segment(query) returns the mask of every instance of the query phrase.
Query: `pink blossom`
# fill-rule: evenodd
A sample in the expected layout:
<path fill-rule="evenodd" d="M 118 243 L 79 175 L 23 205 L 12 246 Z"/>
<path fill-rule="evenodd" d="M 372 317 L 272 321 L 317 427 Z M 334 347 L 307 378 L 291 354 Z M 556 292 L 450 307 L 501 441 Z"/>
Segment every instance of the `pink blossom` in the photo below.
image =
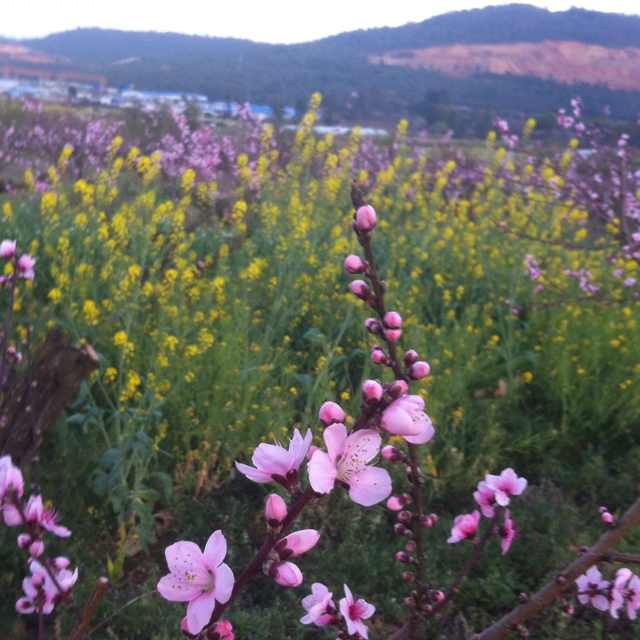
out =
<path fill-rule="evenodd" d="M 407 441 L 413 444 L 424 444 L 433 438 L 434 430 L 431 420 L 424 411 L 424 401 L 419 395 L 405 395 L 392 402 L 382 413 L 381 427 L 391 434 L 403 436 Z"/>
<path fill-rule="evenodd" d="M 0 456 L 0 504 L 4 500 L 8 493 L 13 493 L 20 499 L 24 493 L 24 481 L 20 469 L 13 464 L 10 455 Z"/>
<path fill-rule="evenodd" d="M 313 583 L 311 589 L 311 594 L 302 599 L 302 604 L 307 613 L 299 620 L 303 624 L 314 624 L 320 628 L 332 623 L 335 619 L 336 606 L 332 598 L 332 594 L 324 584 L 320 583 Z"/>
<path fill-rule="evenodd" d="M 456 517 L 451 531 L 451 535 L 447 541 L 450 544 L 454 544 L 466 539 L 474 538 L 477 532 L 480 518 L 480 512 L 477 510 L 470 514 L 463 514 Z"/>
<path fill-rule="evenodd" d="M 203 553 L 195 543 L 187 541 L 178 541 L 164 550 L 170 573 L 160 579 L 157 588 L 161 596 L 172 602 L 187 602 L 187 628 L 190 634 L 197 634 L 209 623 L 217 601 L 222 604 L 229 601 L 233 591 L 234 577 L 231 568 L 223 562 L 227 551 L 227 542 L 221 531 L 217 530 L 209 537 Z"/>
<path fill-rule="evenodd" d="M 315 492 L 323 494 L 329 493 L 334 487 L 336 480 L 343 482 L 349 486 L 349 495 L 354 502 L 363 506 L 371 506 L 387 498 L 391 492 L 391 479 L 387 471 L 367 464 L 378 455 L 381 444 L 380 435 L 372 430 L 365 429 L 356 431 L 348 435 L 344 424 L 337 423 L 325 428 L 323 436 L 328 451 L 316 450 L 308 465 L 309 481 Z"/>
<path fill-rule="evenodd" d="M 43 614 L 48 615 L 53 611 L 57 599 L 70 590 L 76 582 L 78 577 L 78 570 L 71 572 L 66 568 L 58 569 L 53 572 L 54 582 L 48 571 L 36 560 L 31 560 L 29 567 L 32 575 L 24 578 L 22 585 L 25 595 L 16 601 L 16 610 L 22 614 L 29 614 L 41 610 Z"/>
<path fill-rule="evenodd" d="M 34 270 L 36 259 L 26 254 L 23 254 L 18 261 L 17 267 L 18 273 L 21 278 L 29 280 L 33 280 L 34 276 Z"/>
<path fill-rule="evenodd" d="M 481 510 L 483 515 L 488 518 L 493 518 L 495 514 L 494 506 L 495 504 L 495 493 L 493 488 L 488 485 L 486 481 L 482 481 L 477 485 L 477 489 L 474 493 L 474 498 Z"/>
<path fill-rule="evenodd" d="M 367 263 L 358 256 L 353 254 L 346 257 L 344 263 L 345 270 L 349 273 L 354 274 L 360 274 L 365 272 L 367 268 Z"/>
<path fill-rule="evenodd" d="M 7 240 L 3 240 L 0 244 L 0 258 L 8 259 L 13 258 L 16 252 L 16 241 Z"/>
<path fill-rule="evenodd" d="M 287 561 L 278 564 L 273 567 L 270 574 L 277 584 L 286 588 L 294 588 L 298 586 L 302 583 L 303 579 L 302 573 L 296 564 Z"/>
<path fill-rule="evenodd" d="M 346 584 L 344 586 L 345 598 L 342 598 L 339 603 L 339 609 L 346 623 L 349 635 L 354 635 L 358 634 L 363 638 L 368 639 L 368 629 L 363 621 L 369 619 L 375 612 L 375 607 L 363 599 L 355 600 L 352 593 Z"/>
<path fill-rule="evenodd" d="M 378 381 L 374 380 L 365 380 L 362 385 L 362 394 L 365 402 L 373 404 L 380 402 L 384 393 L 383 387 Z"/>
<path fill-rule="evenodd" d="M 270 494 L 266 500 L 265 511 L 265 517 L 270 527 L 277 527 L 283 522 L 287 515 L 288 511 L 285 501 L 277 494 Z"/>
<path fill-rule="evenodd" d="M 215 632 L 218 636 L 219 640 L 234 640 L 235 636 L 234 637 L 233 627 L 230 621 L 226 620 L 221 620 L 212 625 L 211 630 L 214 634 Z"/>
<path fill-rule="evenodd" d="M 359 207 L 356 213 L 355 220 L 356 227 L 361 231 L 370 231 L 374 229 L 377 223 L 377 216 L 374 208 L 370 205 L 366 205 Z"/>
<path fill-rule="evenodd" d="M 619 616 L 619 611 L 626 602 L 627 617 L 631 620 L 635 620 L 637 616 L 637 612 L 640 607 L 640 579 L 627 568 L 622 568 L 617 571 L 611 594 L 611 606 L 610 613 L 616 620 Z"/>
<path fill-rule="evenodd" d="M 417 361 L 410 366 L 409 373 L 410 377 L 415 380 L 421 379 L 428 376 L 430 373 L 430 366 L 427 362 L 423 361 Z"/>
<path fill-rule="evenodd" d="M 508 508 L 504 513 L 504 519 L 502 527 L 500 527 L 499 534 L 501 538 L 501 546 L 502 554 L 505 555 L 509 550 L 517 535 L 517 531 L 514 522 L 511 518 Z"/>
<path fill-rule="evenodd" d="M 387 499 L 386 505 L 389 510 L 397 512 L 402 510 L 405 505 L 405 500 L 400 496 L 392 496 Z"/>
<path fill-rule="evenodd" d="M 388 342 L 397 342 L 400 338 L 402 334 L 402 329 L 384 329 L 384 336 Z"/>
<path fill-rule="evenodd" d="M 296 479 L 299 468 L 304 460 L 312 440 L 311 431 L 307 431 L 304 438 L 296 428 L 287 449 L 277 444 L 276 445 L 261 443 L 255 450 L 252 457 L 253 467 L 238 462 L 234 463 L 238 471 L 254 482 L 261 483 L 268 483 L 275 481 L 287 486 L 291 480 Z"/>
<path fill-rule="evenodd" d="M 523 493 L 527 486 L 527 480 L 524 478 L 519 478 L 512 468 L 507 468 L 501 472 L 500 476 L 487 474 L 485 481 L 490 488 L 494 490 L 496 503 L 501 506 L 506 507 L 510 501 L 510 497 L 519 495 Z"/>
<path fill-rule="evenodd" d="M 327 402 L 323 403 L 319 411 L 319 419 L 327 426 L 334 423 L 343 423 L 346 417 L 344 410 L 336 403 L 328 400 Z"/>
<path fill-rule="evenodd" d="M 578 599 L 581 604 L 585 605 L 590 604 L 594 607 L 602 611 L 606 611 L 609 607 L 609 602 L 605 594 L 608 590 L 609 586 L 609 582 L 602 579 L 602 575 L 596 566 L 591 566 L 585 574 L 577 578 L 576 582 L 578 589 Z"/>

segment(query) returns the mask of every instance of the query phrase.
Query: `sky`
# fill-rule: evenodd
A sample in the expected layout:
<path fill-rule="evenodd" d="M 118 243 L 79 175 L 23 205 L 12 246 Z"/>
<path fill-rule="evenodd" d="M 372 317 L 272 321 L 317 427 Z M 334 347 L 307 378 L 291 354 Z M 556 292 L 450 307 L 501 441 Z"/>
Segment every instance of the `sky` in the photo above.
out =
<path fill-rule="evenodd" d="M 152 31 L 170 31 L 189 34 L 245 38 L 264 42 L 281 43 L 303 42 L 346 31 L 383 26 L 396 26 L 411 22 L 419 22 L 439 13 L 499 4 L 508 4 L 515 0 L 449 0 L 435 8 L 424 0 L 150 0 L 0 0 L 0 35 L 11 37 L 35 37 L 79 27 L 95 27 Z M 640 15 L 640 0 L 528 0 L 530 4 L 556 11 L 578 6 L 587 9 Z"/>

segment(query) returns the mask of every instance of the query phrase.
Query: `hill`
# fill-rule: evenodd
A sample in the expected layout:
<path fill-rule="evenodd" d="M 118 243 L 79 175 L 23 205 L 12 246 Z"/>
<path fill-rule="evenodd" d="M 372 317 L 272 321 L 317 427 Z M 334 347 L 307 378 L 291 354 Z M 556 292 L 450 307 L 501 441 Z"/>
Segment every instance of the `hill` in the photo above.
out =
<path fill-rule="evenodd" d="M 598 114 L 607 104 L 617 117 L 632 119 L 640 110 L 640 88 L 636 52 L 640 53 L 640 17 L 573 9 L 556 13 L 526 5 L 518 4 L 450 13 L 400 27 L 355 31 L 297 45 L 272 45 L 237 39 L 190 36 L 172 33 L 132 32 L 84 28 L 20 42 L 35 51 L 63 58 L 86 71 L 103 75 L 114 85 L 134 85 L 140 88 L 204 93 L 213 99 L 250 100 L 280 106 L 289 104 L 301 106 L 314 89 L 324 93 L 327 120 L 386 120 L 410 113 L 423 115 L 436 100 L 455 120 L 467 111 L 527 112 L 534 115 L 554 110 L 578 93 L 583 97 L 587 113 Z M 598 74 L 570 72 L 553 51 L 574 57 L 569 67 L 580 67 L 586 51 L 599 51 L 604 62 Z M 476 64 L 447 64 L 451 45 L 462 46 L 462 59 L 476 60 Z M 607 76 L 607 57 L 616 61 L 616 71 Z M 494 56 L 515 60 L 514 64 L 495 64 Z M 549 62 L 536 64 L 536 52 Z M 625 82 L 610 81 L 614 77 L 631 77 Z M 489 52 L 486 45 L 499 47 Z"/>

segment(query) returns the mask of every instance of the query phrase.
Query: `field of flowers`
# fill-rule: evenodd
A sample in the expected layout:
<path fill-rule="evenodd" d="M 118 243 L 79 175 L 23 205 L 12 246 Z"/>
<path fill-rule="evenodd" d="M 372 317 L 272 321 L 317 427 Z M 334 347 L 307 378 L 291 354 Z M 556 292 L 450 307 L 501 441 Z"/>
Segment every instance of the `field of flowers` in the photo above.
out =
<path fill-rule="evenodd" d="M 640 324 L 640 164 L 627 137 L 607 147 L 581 120 L 579 107 L 559 118 L 567 143 L 561 150 L 539 144 L 532 119 L 516 137 L 503 120 L 473 149 L 411 134 L 402 120 L 391 139 L 372 143 L 355 129 L 347 139 L 312 133 L 321 97 L 315 95 L 298 131 L 285 133 L 245 117 L 227 129 L 195 125 L 177 114 L 168 123 L 83 119 L 74 114 L 42 112 L 36 105 L 3 106 L 0 136 L 0 229 L 36 260 L 36 278 L 16 290 L 14 347 L 25 353 L 55 325 L 66 329 L 75 344 L 93 346 L 100 364 L 55 429 L 46 434 L 41 454 L 41 484 L 75 535 L 59 546 L 81 566 L 76 601 L 54 620 L 61 638 L 100 574 L 109 576 L 113 589 L 95 618 L 92 638 L 175 638 L 181 613 L 161 602 L 154 588 L 163 571 L 163 548 L 178 538 L 203 542 L 215 528 L 234 538 L 233 562 L 247 561 L 263 524 L 259 516 L 245 524 L 267 495 L 258 484 L 247 487 L 232 461 L 247 461 L 256 442 L 286 441 L 293 426 L 315 425 L 319 407 L 327 400 L 339 401 L 349 415 L 357 415 L 362 381 L 377 375 L 368 355 L 376 340 L 363 327 L 365 304 L 350 292 L 342 261 L 358 247 L 352 232 L 352 180 L 378 213 L 377 255 L 393 307 L 402 311 L 404 338 L 428 360 L 432 373 L 416 383 L 438 434 L 421 454 L 429 506 L 441 519 L 428 533 L 434 585 L 446 581 L 465 554 L 446 542 L 454 514 L 468 508 L 471 487 L 489 470 L 512 466 L 530 480 L 518 539 L 507 559 L 492 550 L 472 583 L 433 637 L 462 638 L 512 607 L 520 592 L 529 592 L 603 528 L 593 504 L 618 512 L 634 499 L 640 477 Z M 394 556 L 393 514 L 380 505 L 364 512 L 331 496 L 331 508 L 319 506 L 301 522 L 322 520 L 323 552 L 304 560 L 305 576 L 357 583 L 370 601 L 384 603 L 370 629 L 373 638 L 387 638 L 401 613 L 403 586 Z M 315 634 L 298 624 L 303 593 L 268 585 L 243 600 L 229 615 L 239 638 L 312 638 Z M 587 609 L 569 617 L 558 608 L 532 627 L 536 638 L 584 638 L 607 625 Z M 13 531 L 0 531 L 0 589 L 17 596 L 25 565 L 15 554 Z M 9 597 L 0 604 L 0 635 L 30 638 Z M 631 634 L 626 620 L 612 630 Z"/>

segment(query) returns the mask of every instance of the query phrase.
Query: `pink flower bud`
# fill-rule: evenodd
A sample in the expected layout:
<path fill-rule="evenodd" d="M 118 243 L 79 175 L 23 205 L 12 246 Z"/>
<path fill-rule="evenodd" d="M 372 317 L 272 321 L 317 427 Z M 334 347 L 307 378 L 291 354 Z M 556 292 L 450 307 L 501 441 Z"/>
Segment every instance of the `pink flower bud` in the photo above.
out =
<path fill-rule="evenodd" d="M 392 511 L 398 512 L 402 510 L 405 504 L 403 499 L 399 496 L 391 496 L 386 503 L 387 508 Z"/>
<path fill-rule="evenodd" d="M 408 531 L 404 524 L 398 523 L 394 524 L 394 533 L 397 535 L 401 536 L 406 535 Z"/>
<path fill-rule="evenodd" d="M 17 544 L 20 549 L 26 549 L 31 543 L 32 538 L 29 534 L 23 533 L 17 536 Z"/>
<path fill-rule="evenodd" d="M 390 342 L 397 342 L 400 338 L 403 332 L 399 329 L 388 329 L 384 331 L 385 338 Z"/>
<path fill-rule="evenodd" d="M 362 394 L 365 402 L 372 404 L 376 404 L 382 399 L 384 391 L 382 385 L 378 381 L 374 380 L 367 380 L 363 382 L 362 389 Z"/>
<path fill-rule="evenodd" d="M 288 588 L 293 588 L 298 586 L 303 582 L 303 577 L 301 572 L 297 565 L 291 562 L 281 562 L 272 569 L 272 576 L 278 585 Z"/>
<path fill-rule="evenodd" d="M 361 280 L 355 280 L 350 283 L 349 287 L 352 293 L 357 297 L 365 301 L 369 299 L 370 295 L 370 289 L 368 285 L 365 281 Z"/>
<path fill-rule="evenodd" d="M 398 512 L 397 517 L 398 521 L 403 524 L 408 524 L 412 519 L 412 513 L 409 511 L 405 510 Z"/>
<path fill-rule="evenodd" d="M 382 326 L 378 320 L 374 318 L 367 318 L 364 322 L 364 326 L 369 333 L 376 334 L 381 334 L 383 330 Z"/>
<path fill-rule="evenodd" d="M 411 365 L 409 373 L 412 379 L 417 380 L 426 377 L 430 374 L 430 366 L 427 362 L 423 361 L 418 361 Z"/>
<path fill-rule="evenodd" d="M 383 365 L 388 364 L 388 358 L 386 354 L 383 349 L 379 346 L 375 346 L 372 350 L 371 355 L 371 359 L 374 364 Z"/>
<path fill-rule="evenodd" d="M 601 519 L 603 523 L 607 525 L 611 525 L 613 524 L 615 520 L 613 515 L 609 512 L 608 511 L 604 511 L 601 515 Z"/>
<path fill-rule="evenodd" d="M 394 381 L 390 387 L 389 392 L 392 397 L 397 399 L 407 394 L 408 390 L 408 384 L 403 380 L 399 379 Z"/>
<path fill-rule="evenodd" d="M 405 548 L 405 550 L 409 553 L 414 553 L 416 550 L 417 546 L 415 541 L 411 540 L 410 540 L 406 543 Z"/>
<path fill-rule="evenodd" d="M 26 254 L 23 254 L 18 261 L 17 267 L 18 273 L 21 278 L 29 280 L 33 280 L 34 276 L 34 270 L 36 259 Z"/>
<path fill-rule="evenodd" d="M 383 459 L 393 462 L 397 462 L 405 458 L 401 451 L 391 445 L 387 445 L 382 448 L 381 452 Z"/>
<path fill-rule="evenodd" d="M 57 569 L 66 569 L 68 568 L 70 564 L 70 560 L 68 558 L 61 556 L 55 558 L 54 563 Z"/>
<path fill-rule="evenodd" d="M 546 287 L 542 284 L 538 284 L 534 289 L 534 293 L 537 294 L 539 294 L 543 292 L 545 288 Z"/>
<path fill-rule="evenodd" d="M 408 563 L 410 562 L 410 558 L 408 554 L 404 551 L 397 551 L 395 554 L 395 560 L 402 563 Z"/>
<path fill-rule="evenodd" d="M 0 244 L 0 258 L 8 259 L 13 258 L 16 252 L 16 241 L 7 240 L 3 240 Z"/>
<path fill-rule="evenodd" d="M 367 232 L 373 230 L 377 223 L 377 216 L 374 208 L 370 205 L 366 205 L 359 207 L 356 213 L 355 222 L 356 227 L 361 231 Z"/>
<path fill-rule="evenodd" d="M 320 535 L 318 531 L 311 529 L 305 529 L 293 533 L 280 540 L 274 549 L 279 553 L 281 557 L 293 557 L 301 555 L 313 548 L 318 542 Z"/>
<path fill-rule="evenodd" d="M 410 583 L 414 581 L 415 579 L 415 574 L 410 571 L 406 571 L 401 573 L 401 577 L 405 582 Z"/>
<path fill-rule="evenodd" d="M 419 360 L 419 354 L 414 350 L 407 350 L 404 355 L 404 362 L 405 366 L 409 367 L 415 362 Z"/>
<path fill-rule="evenodd" d="M 32 558 L 36 558 L 42 555 L 44 551 L 44 542 L 40 539 L 36 539 L 38 540 L 33 541 L 29 547 L 29 553 Z"/>
<path fill-rule="evenodd" d="M 390 311 L 385 314 L 383 319 L 385 327 L 389 329 L 402 329 L 402 317 L 398 312 Z"/>
<path fill-rule="evenodd" d="M 365 273 L 367 267 L 367 263 L 358 256 L 353 254 L 351 254 L 345 258 L 344 265 L 345 270 L 349 273 L 354 274 L 358 274 Z"/>
<path fill-rule="evenodd" d="M 435 523 L 430 515 L 423 515 L 420 519 L 420 525 L 424 528 L 431 528 L 433 527 Z"/>
<path fill-rule="evenodd" d="M 272 527 L 277 527 L 283 522 L 287 515 L 288 511 L 287 506 L 282 497 L 274 493 L 268 496 L 265 507 L 265 517 L 269 526 Z"/>
<path fill-rule="evenodd" d="M 328 426 L 334 423 L 343 423 L 346 417 L 344 410 L 336 403 L 332 401 L 328 401 L 323 403 L 319 411 L 319 419 L 327 426 Z"/>
<path fill-rule="evenodd" d="M 445 597 L 444 591 L 438 590 L 433 593 L 433 598 L 436 603 L 440 603 L 444 601 Z"/>

